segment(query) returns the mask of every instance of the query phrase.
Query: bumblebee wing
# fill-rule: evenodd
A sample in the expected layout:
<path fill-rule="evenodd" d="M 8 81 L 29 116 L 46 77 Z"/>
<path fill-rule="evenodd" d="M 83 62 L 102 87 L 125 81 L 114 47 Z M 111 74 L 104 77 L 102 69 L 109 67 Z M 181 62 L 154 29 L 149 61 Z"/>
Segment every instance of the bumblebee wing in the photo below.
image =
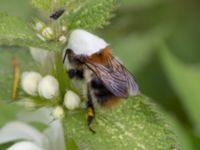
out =
<path fill-rule="evenodd" d="M 139 92 L 139 88 L 134 78 L 133 79 L 133 75 L 125 68 L 124 69 L 126 70 L 128 85 L 129 83 L 129 95 L 134 96 L 138 94 Z"/>
<path fill-rule="evenodd" d="M 97 64 L 87 63 L 88 68 L 92 70 L 97 76 L 97 77 L 101 79 L 105 87 L 112 93 L 116 96 L 121 97 L 126 97 L 128 96 L 127 85 L 127 81 L 124 72 L 118 71 L 113 70 L 113 68 L 108 68 L 103 65 L 99 64 Z"/>
<path fill-rule="evenodd" d="M 100 78 L 107 89 L 116 96 L 120 97 L 124 97 L 124 98 L 128 97 L 129 93 L 131 95 L 136 95 L 136 94 L 138 91 L 138 87 L 131 74 L 127 71 L 125 67 L 118 62 L 114 57 L 111 57 L 105 65 L 94 63 L 89 62 L 87 63 L 86 64 L 90 70 L 91 70 Z"/>
<path fill-rule="evenodd" d="M 121 66 L 121 69 L 122 67 L 124 74 L 125 72 L 126 81 L 128 84 L 128 91 L 129 95 L 134 96 L 138 94 L 139 92 L 139 88 L 135 80 L 133 75 L 122 65 L 119 61 L 112 56 L 112 61 L 110 61 L 112 64 L 112 66 L 117 66 L 115 65 L 120 66 Z"/>

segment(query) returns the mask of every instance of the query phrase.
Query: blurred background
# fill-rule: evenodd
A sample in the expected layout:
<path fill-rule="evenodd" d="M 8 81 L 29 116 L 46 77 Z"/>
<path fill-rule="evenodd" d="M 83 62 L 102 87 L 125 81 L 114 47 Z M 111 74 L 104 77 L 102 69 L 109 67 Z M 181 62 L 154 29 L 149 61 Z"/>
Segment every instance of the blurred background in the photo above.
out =
<path fill-rule="evenodd" d="M 200 149 L 200 0 L 123 0 L 120 6 L 115 10 L 115 14 L 108 25 L 102 29 L 97 30 L 97 34 L 99 35 L 109 42 L 113 50 L 113 53 L 121 59 L 126 67 L 134 74 L 142 92 L 149 97 L 163 109 L 167 116 L 173 117 L 174 125 L 184 150 L 192 149 L 196 150 Z M 28 0 L 0 0 L 0 12 L 5 11 L 12 15 L 19 16 L 27 20 L 32 20 L 31 16 L 34 12 Z M 2 106 L 0 106 L 0 112 L 9 115 L 10 112 Z M 5 122 L 6 115 L 2 118 L 0 115 L 0 126 Z M 1 50 L 9 47 L 0 47 Z M 18 47 L 12 47 L 12 49 L 18 49 Z"/>

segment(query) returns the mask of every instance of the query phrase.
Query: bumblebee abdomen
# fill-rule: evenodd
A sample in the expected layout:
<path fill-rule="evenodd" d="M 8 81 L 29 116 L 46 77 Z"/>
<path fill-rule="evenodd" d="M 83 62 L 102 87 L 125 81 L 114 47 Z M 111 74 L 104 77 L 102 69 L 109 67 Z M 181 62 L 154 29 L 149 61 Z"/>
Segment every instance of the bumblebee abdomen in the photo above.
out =
<path fill-rule="evenodd" d="M 102 106 L 106 106 L 106 107 L 108 106 L 109 107 L 115 103 L 118 102 L 118 99 L 121 99 L 117 97 L 112 93 L 104 86 L 102 81 L 100 80 L 102 79 L 96 78 L 95 78 L 91 80 L 91 87 L 93 91 L 93 94 L 98 103 Z"/>

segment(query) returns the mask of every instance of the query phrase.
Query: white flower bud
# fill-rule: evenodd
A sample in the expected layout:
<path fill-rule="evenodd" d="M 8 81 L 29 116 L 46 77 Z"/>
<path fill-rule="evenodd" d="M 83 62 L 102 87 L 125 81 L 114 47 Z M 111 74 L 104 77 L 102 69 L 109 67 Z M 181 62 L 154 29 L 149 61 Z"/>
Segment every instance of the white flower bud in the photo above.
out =
<path fill-rule="evenodd" d="M 67 92 L 64 97 L 64 104 L 67 109 L 72 110 L 76 109 L 76 108 L 80 107 L 80 102 L 81 102 L 80 98 L 77 94 L 70 90 L 68 91 Z"/>
<path fill-rule="evenodd" d="M 46 76 L 40 80 L 38 87 L 38 91 L 40 96 L 45 98 L 47 99 L 51 99 L 59 94 L 59 85 L 58 81 L 52 76 L 48 75 Z"/>
<path fill-rule="evenodd" d="M 53 38 L 54 34 L 52 28 L 48 27 L 47 27 L 43 29 L 42 34 L 46 39 L 51 40 Z"/>
<path fill-rule="evenodd" d="M 31 142 L 25 141 L 21 142 L 19 142 L 13 145 L 6 150 L 43 150 L 45 149 L 41 148 L 35 144 Z"/>
<path fill-rule="evenodd" d="M 39 23 L 38 21 L 35 25 L 35 29 L 38 31 L 40 31 L 44 29 L 45 28 L 45 24 L 39 21 Z"/>
<path fill-rule="evenodd" d="M 68 31 L 67 30 L 66 26 L 62 26 L 61 30 L 64 32 Z"/>
<path fill-rule="evenodd" d="M 52 59 L 50 57 L 52 56 L 49 56 L 51 52 L 51 51 L 46 50 L 38 48 L 30 47 L 30 52 L 32 56 L 35 61 L 41 64 L 45 64 L 43 63 L 48 62 L 48 60 Z"/>
<path fill-rule="evenodd" d="M 22 84 L 22 89 L 28 94 L 32 96 L 37 96 L 37 92 L 38 86 L 39 81 L 43 78 L 42 77 L 39 73 L 35 72 L 24 72 L 22 75 L 21 86 Z"/>
<path fill-rule="evenodd" d="M 63 108 L 60 106 L 56 106 L 53 111 L 52 114 L 53 118 L 56 119 L 63 119 L 65 115 Z"/>
<path fill-rule="evenodd" d="M 59 40 L 61 43 L 65 43 L 67 40 L 67 38 L 63 35 L 59 37 Z"/>

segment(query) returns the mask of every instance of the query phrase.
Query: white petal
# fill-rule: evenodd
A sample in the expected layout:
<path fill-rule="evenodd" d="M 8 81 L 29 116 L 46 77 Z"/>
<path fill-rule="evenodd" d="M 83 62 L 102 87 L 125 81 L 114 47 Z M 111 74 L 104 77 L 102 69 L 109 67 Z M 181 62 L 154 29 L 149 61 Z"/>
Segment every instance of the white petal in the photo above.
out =
<path fill-rule="evenodd" d="M 64 150 L 66 149 L 65 146 L 64 132 L 63 129 L 61 122 L 58 120 L 55 121 L 51 123 L 49 128 L 44 131 L 44 133 L 48 138 L 50 142 L 50 144 L 51 150 Z"/>
<path fill-rule="evenodd" d="M 17 118 L 21 121 L 28 122 L 38 122 L 46 124 L 49 124 L 53 119 L 52 115 L 51 114 L 52 110 L 53 109 L 44 107 L 39 109 L 38 109 L 35 111 L 30 111 L 32 112 L 24 110 L 20 112 L 17 114 Z"/>
<path fill-rule="evenodd" d="M 28 125 L 18 121 L 14 121 L 5 125 L 0 131 L 0 144 L 3 143 L 5 143 L 17 140 L 28 140 L 33 141 L 38 145 L 42 146 L 43 145 L 41 140 L 44 138 L 44 135 L 43 135 L 35 129 Z"/>
<path fill-rule="evenodd" d="M 6 150 L 46 150 L 42 148 L 31 142 L 25 141 L 21 142 L 19 142 L 13 145 Z"/>
<path fill-rule="evenodd" d="M 18 104 L 28 110 L 34 110 L 36 108 L 36 104 L 32 99 L 26 98 L 22 98 L 21 100 L 17 102 Z"/>
<path fill-rule="evenodd" d="M 49 126 L 44 132 L 44 135 L 46 135 L 42 140 L 43 145 L 49 150 L 65 150 L 64 132 L 63 129 L 61 122 L 56 120 L 54 122 L 53 119 L 54 119 L 51 114 L 53 110 L 53 108 L 46 108 L 44 107 L 32 112 L 24 111 L 20 111 L 22 112 L 18 113 L 17 118 L 21 120 L 22 121 L 28 122 L 32 122 L 34 121 L 46 124 Z"/>
<path fill-rule="evenodd" d="M 98 52 L 103 49 L 107 47 L 109 45 L 103 39 L 93 34 L 81 29 L 77 29 L 73 31 L 72 31 L 71 35 L 70 35 L 68 44 L 67 48 L 68 48 L 72 49 L 75 54 L 80 55 L 91 55 Z"/>
<path fill-rule="evenodd" d="M 47 50 L 45 50 L 43 49 L 30 47 L 30 52 L 32 56 L 35 61 L 41 63 L 41 64 L 45 61 L 48 56 L 50 52 Z"/>
<path fill-rule="evenodd" d="M 44 67 L 45 67 L 45 70 L 51 70 L 52 64 L 54 64 L 54 59 L 55 55 L 54 57 L 54 52 L 43 49 L 38 48 L 30 47 L 30 52 L 34 60 L 39 63 Z"/>

